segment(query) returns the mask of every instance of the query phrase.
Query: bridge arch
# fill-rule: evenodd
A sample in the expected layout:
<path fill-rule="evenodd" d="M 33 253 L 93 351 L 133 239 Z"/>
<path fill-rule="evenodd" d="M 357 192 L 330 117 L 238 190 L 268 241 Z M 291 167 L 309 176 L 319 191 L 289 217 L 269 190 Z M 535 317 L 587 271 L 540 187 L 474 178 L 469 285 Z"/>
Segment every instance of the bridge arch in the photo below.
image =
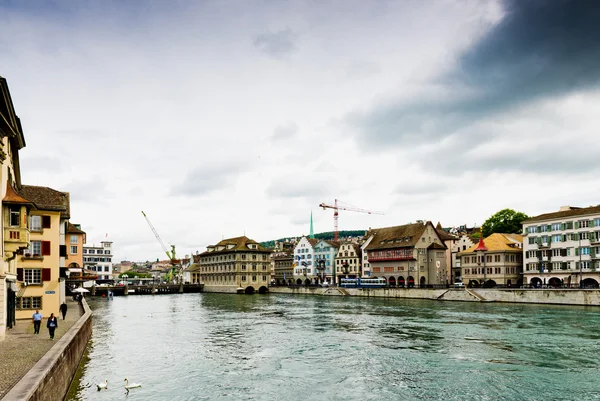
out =
<path fill-rule="evenodd" d="M 254 287 L 250 286 L 246 287 L 244 291 L 246 295 L 247 294 L 250 295 L 254 294 L 255 290 Z"/>
<path fill-rule="evenodd" d="M 266 294 L 268 292 L 268 288 L 265 286 L 261 286 L 258 291 L 259 294 Z"/>

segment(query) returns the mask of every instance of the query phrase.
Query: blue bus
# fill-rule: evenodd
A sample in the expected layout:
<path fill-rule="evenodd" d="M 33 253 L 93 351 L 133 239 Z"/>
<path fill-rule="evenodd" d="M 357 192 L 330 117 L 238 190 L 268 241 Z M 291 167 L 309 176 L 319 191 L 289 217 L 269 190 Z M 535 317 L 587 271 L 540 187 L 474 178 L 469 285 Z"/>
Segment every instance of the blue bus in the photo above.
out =
<path fill-rule="evenodd" d="M 341 287 L 350 288 L 385 288 L 387 285 L 385 278 L 360 278 L 356 279 L 350 278 L 342 278 L 340 284 Z"/>

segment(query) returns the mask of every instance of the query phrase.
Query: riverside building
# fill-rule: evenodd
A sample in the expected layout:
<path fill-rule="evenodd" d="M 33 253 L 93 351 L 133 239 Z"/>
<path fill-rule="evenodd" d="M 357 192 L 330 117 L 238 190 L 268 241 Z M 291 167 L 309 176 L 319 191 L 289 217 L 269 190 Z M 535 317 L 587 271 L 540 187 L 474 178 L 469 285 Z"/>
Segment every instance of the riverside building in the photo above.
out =
<path fill-rule="evenodd" d="M 361 249 L 357 243 L 351 242 L 341 243 L 335 260 L 337 277 L 339 277 L 338 284 L 342 278 L 360 278 L 362 274 L 361 264 L 362 260 Z"/>
<path fill-rule="evenodd" d="M 267 292 L 270 279 L 270 264 L 269 257 L 271 250 L 263 247 L 257 242 L 245 236 L 221 240 L 215 245 L 208 246 L 206 251 L 200 254 L 200 278 L 206 292 L 244 293 L 251 294 L 255 292 L 263 293 Z"/>
<path fill-rule="evenodd" d="M 565 206 L 556 212 L 543 214 L 523 221 L 523 229 L 525 237 L 523 250 L 525 259 L 524 283 L 536 287 L 541 287 L 545 285 L 551 287 L 572 286 L 588 288 L 598 288 L 600 281 L 600 205 L 583 208 Z"/>
<path fill-rule="evenodd" d="M 435 228 L 430 221 L 418 221 L 417 223 L 400 226 L 373 229 L 369 231 L 368 245 L 364 248 L 367 253 L 367 259 L 371 269 L 371 278 L 385 278 L 389 287 L 409 287 L 446 284 L 446 249 Z"/>
<path fill-rule="evenodd" d="M 478 244 L 473 245 L 466 250 L 458 253 L 457 256 L 461 261 L 461 266 L 463 282 L 470 286 L 491 288 L 498 285 L 510 287 L 514 285 L 518 287 L 522 285 L 523 255 L 522 243 L 524 238 L 518 234 L 507 234 L 495 233 L 483 239 L 481 239 Z"/>
<path fill-rule="evenodd" d="M 69 194 L 46 187 L 23 185 L 17 195 L 30 202 L 31 206 L 30 216 L 20 216 L 29 222 L 30 236 L 29 246 L 23 250 L 17 260 L 17 282 L 19 290 L 16 299 L 16 319 L 30 319 L 32 314 L 38 308 L 45 317 L 57 312 L 60 304 L 65 300 L 66 256 L 65 234 L 70 214 L 70 203 Z"/>
<path fill-rule="evenodd" d="M 112 256 L 113 258 L 112 245 L 112 241 L 101 241 L 100 246 L 92 245 L 83 245 L 83 259 L 84 269 L 96 272 L 99 280 L 114 280 Z"/>

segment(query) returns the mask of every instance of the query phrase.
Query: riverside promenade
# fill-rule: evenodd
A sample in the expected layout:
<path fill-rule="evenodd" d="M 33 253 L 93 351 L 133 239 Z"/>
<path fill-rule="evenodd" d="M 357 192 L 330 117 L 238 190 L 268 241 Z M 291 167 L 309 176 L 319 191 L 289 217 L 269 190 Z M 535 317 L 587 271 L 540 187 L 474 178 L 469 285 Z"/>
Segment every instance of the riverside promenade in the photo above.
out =
<path fill-rule="evenodd" d="M 39 334 L 33 334 L 33 324 L 31 320 L 18 320 L 15 327 L 7 331 L 5 339 L 0 342 L 0 373 L 0 400 L 6 395 L 63 336 L 83 314 L 83 308 L 69 298 L 67 301 L 68 309 L 66 320 L 62 321 L 62 315 L 54 313 L 58 318 L 58 327 L 56 331 L 54 340 L 50 340 L 46 324 L 48 316 L 44 316 L 43 322 Z"/>

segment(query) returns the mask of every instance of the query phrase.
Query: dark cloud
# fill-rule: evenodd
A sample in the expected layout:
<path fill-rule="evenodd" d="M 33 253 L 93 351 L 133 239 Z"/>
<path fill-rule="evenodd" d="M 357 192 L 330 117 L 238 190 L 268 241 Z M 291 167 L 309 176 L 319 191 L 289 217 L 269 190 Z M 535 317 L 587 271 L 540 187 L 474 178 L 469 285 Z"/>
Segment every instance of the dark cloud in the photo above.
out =
<path fill-rule="evenodd" d="M 290 122 L 285 124 L 277 126 L 274 130 L 273 134 L 271 137 L 272 140 L 277 141 L 289 139 L 295 136 L 298 131 L 298 127 L 296 123 Z"/>
<path fill-rule="evenodd" d="M 269 56 L 276 58 L 281 58 L 296 50 L 296 45 L 297 35 L 291 29 L 287 28 L 276 32 L 270 32 L 263 34 L 257 36 L 254 41 L 254 46 L 256 47 Z"/>
<path fill-rule="evenodd" d="M 196 167 L 187 174 L 183 182 L 173 188 L 172 195 L 191 196 L 198 196 L 205 195 L 219 189 L 232 185 L 236 178 L 247 169 L 248 163 L 240 161 L 221 161 Z"/>
<path fill-rule="evenodd" d="M 537 1 L 505 1 L 505 17 L 480 40 L 458 59 L 457 67 L 451 72 L 439 78 L 434 90 L 416 100 L 398 100 L 366 112 L 356 112 L 347 116 L 347 121 L 359 131 L 359 140 L 369 147 L 378 149 L 391 144 L 402 145 L 411 144 L 415 141 L 433 141 L 455 134 L 466 135 L 462 130 L 474 122 L 513 110 L 538 100 L 574 92 L 598 88 L 600 81 L 600 42 L 600 3 L 592 0 L 572 1 L 561 0 Z M 472 139 L 490 140 L 489 134 L 483 132 L 472 132 Z"/>

